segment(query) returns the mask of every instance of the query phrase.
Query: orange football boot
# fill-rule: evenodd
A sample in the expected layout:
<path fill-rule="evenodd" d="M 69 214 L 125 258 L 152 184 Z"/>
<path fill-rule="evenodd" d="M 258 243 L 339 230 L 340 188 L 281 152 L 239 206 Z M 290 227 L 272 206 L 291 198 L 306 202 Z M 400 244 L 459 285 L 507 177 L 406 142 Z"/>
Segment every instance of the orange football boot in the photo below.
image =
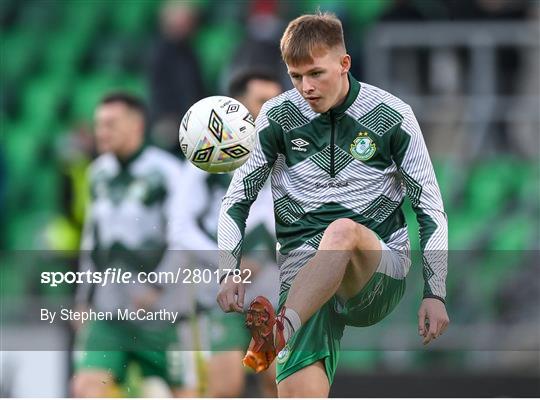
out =
<path fill-rule="evenodd" d="M 282 321 L 285 307 L 282 308 L 281 312 L 277 317 L 272 305 L 268 299 L 262 296 L 257 296 L 251 303 L 247 312 L 245 325 L 251 331 L 252 339 L 247 352 L 243 360 L 243 365 L 252 368 L 256 373 L 266 370 L 271 364 L 281 349 L 285 346 L 285 342 L 283 334 L 284 327 Z M 274 326 L 276 327 L 274 336 Z"/>

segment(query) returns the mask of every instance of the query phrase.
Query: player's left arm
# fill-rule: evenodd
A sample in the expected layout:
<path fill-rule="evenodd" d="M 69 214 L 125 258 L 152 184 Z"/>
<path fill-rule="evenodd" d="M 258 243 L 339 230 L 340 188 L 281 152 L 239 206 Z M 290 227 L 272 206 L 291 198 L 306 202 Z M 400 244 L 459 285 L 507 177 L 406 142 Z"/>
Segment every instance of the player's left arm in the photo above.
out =
<path fill-rule="evenodd" d="M 392 153 L 413 208 L 419 224 L 420 243 L 423 262 L 424 288 L 423 299 L 418 315 L 418 322 L 419 334 L 424 337 L 424 345 L 442 334 L 449 324 L 449 318 L 445 306 L 448 248 L 448 226 L 441 195 L 432 164 L 418 123 L 411 109 L 408 106 L 403 115 L 403 121 L 396 127 L 392 137 Z"/>

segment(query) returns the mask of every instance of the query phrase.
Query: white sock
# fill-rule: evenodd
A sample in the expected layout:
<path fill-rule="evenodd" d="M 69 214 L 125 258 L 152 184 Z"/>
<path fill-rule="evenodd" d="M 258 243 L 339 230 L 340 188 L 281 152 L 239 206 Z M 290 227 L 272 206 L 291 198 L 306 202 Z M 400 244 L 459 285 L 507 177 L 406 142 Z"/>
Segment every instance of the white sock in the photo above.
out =
<path fill-rule="evenodd" d="M 299 316 L 297 312 L 292 309 L 287 307 L 285 310 L 283 321 L 284 329 L 284 339 L 286 344 L 289 339 L 301 326 L 301 321 Z"/>

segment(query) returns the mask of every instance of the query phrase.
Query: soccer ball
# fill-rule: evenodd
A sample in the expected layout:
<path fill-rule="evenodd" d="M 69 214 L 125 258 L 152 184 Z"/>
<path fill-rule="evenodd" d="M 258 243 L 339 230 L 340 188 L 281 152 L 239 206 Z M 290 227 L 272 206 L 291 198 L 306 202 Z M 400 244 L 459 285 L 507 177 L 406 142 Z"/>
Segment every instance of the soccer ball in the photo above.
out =
<path fill-rule="evenodd" d="M 255 123 L 253 118 L 246 108 L 238 101 L 226 96 L 212 96 L 203 99 L 192 105 L 182 119 L 179 130 L 179 140 L 181 149 L 188 160 L 202 170 L 213 173 L 224 173 L 229 172 L 239 167 L 248 159 L 255 142 Z"/>

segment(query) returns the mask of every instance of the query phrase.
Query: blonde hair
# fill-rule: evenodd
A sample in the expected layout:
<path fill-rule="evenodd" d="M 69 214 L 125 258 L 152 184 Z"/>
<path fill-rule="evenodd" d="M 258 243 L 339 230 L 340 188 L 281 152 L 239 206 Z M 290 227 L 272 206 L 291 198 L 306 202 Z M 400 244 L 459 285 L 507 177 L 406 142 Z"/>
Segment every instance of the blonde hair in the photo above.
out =
<path fill-rule="evenodd" d="M 345 49 L 343 30 L 341 22 L 334 14 L 326 12 L 322 14 L 320 11 L 315 14 L 309 14 L 298 17 L 289 23 L 281 39 L 280 46 L 282 58 L 287 65 L 297 65 L 305 63 L 309 63 L 313 61 L 312 56 L 317 52 L 338 47 Z"/>

